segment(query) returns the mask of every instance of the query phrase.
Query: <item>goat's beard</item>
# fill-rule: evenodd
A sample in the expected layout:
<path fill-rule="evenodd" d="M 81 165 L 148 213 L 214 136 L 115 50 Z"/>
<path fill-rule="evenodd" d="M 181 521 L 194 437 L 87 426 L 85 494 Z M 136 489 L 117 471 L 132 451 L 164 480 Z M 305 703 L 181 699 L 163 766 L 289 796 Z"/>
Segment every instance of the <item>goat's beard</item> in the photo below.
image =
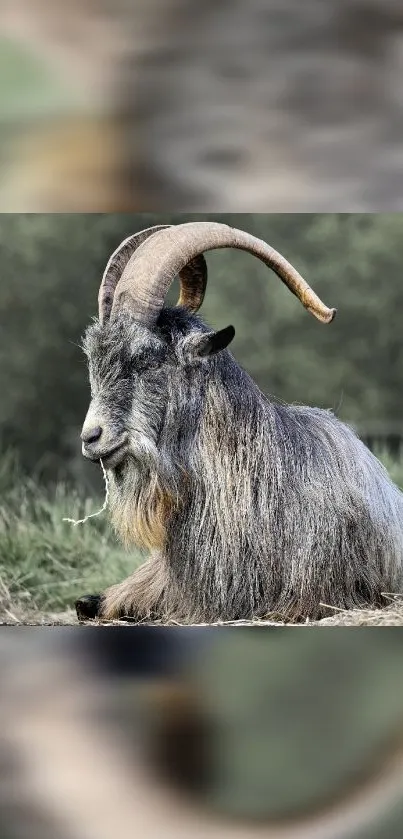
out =
<path fill-rule="evenodd" d="M 122 465 L 112 472 L 110 483 L 110 506 L 112 523 L 120 539 L 126 547 L 134 545 L 141 548 L 154 549 L 162 549 L 166 543 L 168 522 L 180 505 L 179 481 L 176 476 L 178 470 L 161 456 L 156 446 L 149 441 L 144 441 L 141 446 L 136 447 L 136 454 L 130 454 Z"/>

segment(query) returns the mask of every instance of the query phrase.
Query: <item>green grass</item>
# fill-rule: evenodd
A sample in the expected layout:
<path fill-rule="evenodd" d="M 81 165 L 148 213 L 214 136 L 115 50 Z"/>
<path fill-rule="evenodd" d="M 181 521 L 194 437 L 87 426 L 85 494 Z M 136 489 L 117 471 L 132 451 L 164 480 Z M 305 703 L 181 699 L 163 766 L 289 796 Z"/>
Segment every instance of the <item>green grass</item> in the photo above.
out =
<path fill-rule="evenodd" d="M 13 455 L 6 455 L 0 459 L 0 618 L 2 612 L 23 609 L 48 613 L 61 612 L 71 607 L 78 596 L 87 593 L 96 593 L 126 577 L 142 560 L 141 552 L 125 552 L 119 545 L 105 514 L 78 527 L 62 522 L 63 517 L 79 519 L 102 508 L 102 498 L 83 498 L 78 492 L 60 484 L 52 491 L 43 489 L 30 479 L 23 478 Z"/>
<path fill-rule="evenodd" d="M 143 556 L 139 551 L 126 552 L 120 547 L 111 527 L 106 513 L 78 527 L 62 522 L 65 517 L 79 519 L 102 508 L 103 499 L 98 497 L 84 497 L 80 491 L 60 483 L 53 491 L 42 488 L 34 479 L 28 479 L 21 474 L 16 459 L 10 452 L 0 457 L 0 620 L 6 620 L 10 615 L 55 614 L 71 609 L 78 596 L 87 593 L 96 593 L 126 577 L 141 563 Z M 395 481 L 403 490 L 403 454 L 395 459 L 384 452 L 377 452 Z"/>

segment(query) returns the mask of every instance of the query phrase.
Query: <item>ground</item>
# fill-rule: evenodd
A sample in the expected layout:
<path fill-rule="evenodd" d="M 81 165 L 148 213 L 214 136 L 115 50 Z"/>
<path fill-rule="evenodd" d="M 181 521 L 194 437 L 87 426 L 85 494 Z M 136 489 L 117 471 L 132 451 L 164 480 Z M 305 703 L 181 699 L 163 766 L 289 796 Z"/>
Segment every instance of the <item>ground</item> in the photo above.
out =
<path fill-rule="evenodd" d="M 75 611 L 72 609 L 56 612 L 49 610 L 41 610 L 22 599 L 18 600 L 13 598 L 3 581 L 0 580 L 0 625 L 55 626 L 78 625 Z M 329 608 L 329 617 L 318 621 L 307 621 L 303 626 L 403 626 L 403 597 L 396 596 L 387 608 L 380 610 L 353 610 L 347 611 Z M 284 626 L 277 621 L 250 621 L 222 622 L 213 625 L 220 626 L 242 627 L 249 626 Z M 133 626 L 133 622 L 127 621 L 113 621 L 112 625 L 125 626 Z M 111 622 L 104 624 L 100 621 L 86 623 L 86 625 L 94 626 L 111 625 Z"/>

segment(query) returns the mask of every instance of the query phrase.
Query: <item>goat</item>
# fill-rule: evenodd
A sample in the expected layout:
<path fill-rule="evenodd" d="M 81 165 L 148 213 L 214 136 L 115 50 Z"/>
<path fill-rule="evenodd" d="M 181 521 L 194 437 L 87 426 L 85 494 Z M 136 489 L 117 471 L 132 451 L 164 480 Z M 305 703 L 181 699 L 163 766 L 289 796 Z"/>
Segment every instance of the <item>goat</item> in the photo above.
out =
<path fill-rule="evenodd" d="M 385 604 L 383 593 L 401 592 L 403 579 L 403 496 L 380 463 L 348 426 L 327 410 L 279 404 L 265 396 L 227 350 L 236 330 L 231 326 L 214 333 L 196 316 L 206 292 L 207 272 L 203 251 L 230 246 L 251 252 L 270 267 L 318 320 L 330 324 L 336 311 L 327 308 L 285 258 L 252 235 L 211 221 L 150 228 L 126 239 L 109 260 L 99 292 L 99 318 L 87 330 L 83 345 L 88 359 L 92 398 L 82 431 L 83 455 L 94 461 L 101 461 L 108 473 L 112 523 L 123 541 L 150 549 L 150 558 L 125 581 L 98 595 L 87 595 L 76 602 L 78 618 L 155 620 L 194 623 L 266 618 L 296 621 L 322 618 L 328 605 L 344 609 Z M 165 296 L 176 275 L 180 276 L 181 292 L 177 307 L 164 308 Z"/>

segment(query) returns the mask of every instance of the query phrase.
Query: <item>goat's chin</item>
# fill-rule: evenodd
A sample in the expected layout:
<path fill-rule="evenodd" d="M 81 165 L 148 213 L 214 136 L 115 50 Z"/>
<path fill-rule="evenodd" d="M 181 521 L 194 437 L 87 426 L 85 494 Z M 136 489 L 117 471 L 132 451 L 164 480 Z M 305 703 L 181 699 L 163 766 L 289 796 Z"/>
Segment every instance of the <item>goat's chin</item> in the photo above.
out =
<path fill-rule="evenodd" d="M 112 523 L 121 541 L 128 547 L 134 545 L 138 547 L 150 549 L 162 549 L 166 542 L 167 525 L 172 514 L 178 506 L 178 494 L 171 487 L 169 482 L 155 469 L 149 469 L 132 456 L 113 471 L 110 486 L 110 508 Z"/>
<path fill-rule="evenodd" d="M 111 471 L 110 476 L 115 483 L 120 486 L 124 480 L 126 475 L 129 471 L 133 470 L 133 460 L 130 455 L 126 454 L 114 467 Z"/>

